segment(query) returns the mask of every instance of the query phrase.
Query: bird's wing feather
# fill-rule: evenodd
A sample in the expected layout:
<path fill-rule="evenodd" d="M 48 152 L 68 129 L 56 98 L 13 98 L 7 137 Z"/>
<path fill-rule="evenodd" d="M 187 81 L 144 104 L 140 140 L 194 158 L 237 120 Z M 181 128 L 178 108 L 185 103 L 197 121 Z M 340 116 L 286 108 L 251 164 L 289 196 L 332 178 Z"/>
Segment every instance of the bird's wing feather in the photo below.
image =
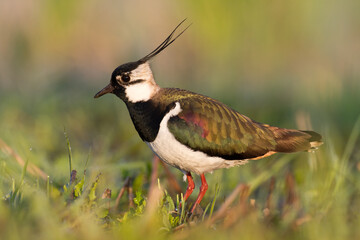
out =
<path fill-rule="evenodd" d="M 183 144 L 195 150 L 204 152 L 210 156 L 217 156 L 222 157 L 228 160 L 236 160 L 256 158 L 264 155 L 275 149 L 276 143 L 272 132 L 266 125 L 255 122 L 246 116 L 242 115 L 223 104 L 213 99 L 197 94 L 195 98 L 191 96 L 177 100 L 180 104 L 182 111 L 176 116 L 171 117 L 168 122 L 169 131 L 174 134 L 175 138 Z"/>

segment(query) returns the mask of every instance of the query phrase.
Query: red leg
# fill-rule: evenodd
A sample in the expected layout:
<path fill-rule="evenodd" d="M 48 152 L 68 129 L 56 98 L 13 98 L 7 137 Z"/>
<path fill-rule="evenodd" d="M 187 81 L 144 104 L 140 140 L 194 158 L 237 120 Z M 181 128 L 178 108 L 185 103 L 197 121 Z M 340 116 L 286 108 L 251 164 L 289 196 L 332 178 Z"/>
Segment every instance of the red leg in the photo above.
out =
<path fill-rule="evenodd" d="M 184 200 L 185 202 L 192 193 L 195 187 L 195 185 L 192 177 L 190 172 L 187 172 L 186 177 L 187 175 L 188 186 L 186 192 L 184 196 Z M 181 207 L 181 202 L 180 204 L 180 209 Z"/>
<path fill-rule="evenodd" d="M 202 184 L 200 188 L 200 191 L 195 203 L 194 202 L 194 206 L 192 208 L 191 212 L 192 214 L 195 209 L 198 204 L 199 205 L 206 192 L 208 188 L 208 185 L 205 178 L 204 174 L 201 174 L 201 180 Z"/>
<path fill-rule="evenodd" d="M 194 192 L 195 185 L 194 180 L 192 178 L 191 173 L 188 172 L 186 175 L 186 176 L 188 180 L 188 186 L 186 190 L 185 197 L 184 195 L 184 200 L 185 202 L 187 198 L 188 200 L 188 196 L 189 198 L 192 192 L 193 190 Z"/>
<path fill-rule="evenodd" d="M 192 177 L 190 172 L 189 172 L 185 175 L 187 176 L 188 184 L 187 190 L 184 196 L 184 200 L 185 202 L 192 193 L 195 187 L 195 185 Z"/>

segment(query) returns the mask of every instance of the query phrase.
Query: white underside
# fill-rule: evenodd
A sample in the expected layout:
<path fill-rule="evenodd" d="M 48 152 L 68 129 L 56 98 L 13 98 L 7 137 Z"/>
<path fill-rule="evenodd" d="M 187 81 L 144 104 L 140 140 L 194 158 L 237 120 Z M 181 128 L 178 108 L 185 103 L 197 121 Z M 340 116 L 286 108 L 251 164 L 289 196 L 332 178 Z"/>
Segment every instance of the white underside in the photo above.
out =
<path fill-rule="evenodd" d="M 167 124 L 170 117 L 175 116 L 181 112 L 182 110 L 179 103 L 177 101 L 175 108 L 165 115 L 163 119 L 160 124 L 160 128 L 158 134 L 156 138 L 153 142 L 146 142 L 148 145 L 157 156 L 165 162 L 185 172 L 193 172 L 199 174 L 210 172 L 217 169 L 222 168 L 227 168 L 239 165 L 245 164 L 248 160 L 225 160 L 221 158 L 217 157 L 209 157 L 204 153 L 199 151 L 195 151 L 177 141 L 168 129 Z"/>

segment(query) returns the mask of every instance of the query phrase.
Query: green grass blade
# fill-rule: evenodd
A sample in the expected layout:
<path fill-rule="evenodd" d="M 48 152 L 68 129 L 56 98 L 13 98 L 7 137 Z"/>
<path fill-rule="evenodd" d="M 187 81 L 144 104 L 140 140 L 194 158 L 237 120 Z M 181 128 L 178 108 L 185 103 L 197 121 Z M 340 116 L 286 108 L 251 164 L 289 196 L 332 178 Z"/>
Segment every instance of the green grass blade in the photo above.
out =
<path fill-rule="evenodd" d="M 209 219 L 211 219 L 214 209 L 216 201 L 220 188 L 219 184 L 217 183 L 216 182 L 215 189 L 215 193 L 214 198 L 211 205 L 211 211 L 210 209 Z"/>
<path fill-rule="evenodd" d="M 341 162 L 347 161 L 349 158 L 354 149 L 358 138 L 360 133 L 360 115 L 355 123 L 350 135 L 349 139 L 347 143 L 343 154 L 341 160 Z"/>
<path fill-rule="evenodd" d="M 23 183 L 26 173 L 28 164 L 29 163 L 28 158 L 25 162 L 24 167 L 23 167 L 21 176 L 20 180 L 19 189 Z"/>
<path fill-rule="evenodd" d="M 285 155 L 282 157 L 273 164 L 271 168 L 267 169 L 264 169 L 261 174 L 257 177 L 253 179 L 249 182 L 250 187 L 249 191 L 250 193 L 255 190 L 258 186 L 268 180 L 272 176 L 285 166 L 290 160 L 294 158 L 294 156 L 292 155 Z"/>
<path fill-rule="evenodd" d="M 181 225 L 184 221 L 185 219 L 185 212 L 186 202 L 184 201 L 184 197 L 182 193 L 181 194 L 181 212 L 179 224 Z"/>
<path fill-rule="evenodd" d="M 47 192 L 47 197 L 50 198 L 50 178 L 48 175 L 47 178 L 46 186 Z"/>
<path fill-rule="evenodd" d="M 203 213 L 202 217 L 202 221 L 204 221 L 206 214 L 211 204 L 211 203 L 212 202 L 208 203 Z"/>
<path fill-rule="evenodd" d="M 69 163 L 69 174 L 71 180 L 72 164 L 72 153 L 71 148 L 70 141 L 67 134 L 65 127 L 64 129 L 64 134 L 67 144 L 68 153 Z"/>

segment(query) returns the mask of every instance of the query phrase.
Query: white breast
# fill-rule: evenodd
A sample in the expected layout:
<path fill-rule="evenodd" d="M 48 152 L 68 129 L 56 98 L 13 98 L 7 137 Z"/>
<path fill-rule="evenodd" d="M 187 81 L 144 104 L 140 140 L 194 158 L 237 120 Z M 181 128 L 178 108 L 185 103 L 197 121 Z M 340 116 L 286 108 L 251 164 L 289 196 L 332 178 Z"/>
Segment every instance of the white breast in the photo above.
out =
<path fill-rule="evenodd" d="M 177 141 L 169 130 L 167 126 L 168 121 L 170 117 L 175 116 L 182 111 L 182 110 L 178 101 L 174 108 L 168 113 L 164 117 L 160 124 L 160 128 L 158 134 L 156 138 L 153 142 L 146 142 L 153 152 L 158 155 L 160 159 L 169 164 L 183 171 L 189 172 L 193 172 L 199 174 L 210 172 L 216 169 L 221 168 L 227 168 L 232 166 L 245 164 L 248 161 L 244 160 L 230 160 L 232 161 L 225 160 L 219 157 L 209 157 L 204 153 L 199 151 L 195 151 Z"/>

